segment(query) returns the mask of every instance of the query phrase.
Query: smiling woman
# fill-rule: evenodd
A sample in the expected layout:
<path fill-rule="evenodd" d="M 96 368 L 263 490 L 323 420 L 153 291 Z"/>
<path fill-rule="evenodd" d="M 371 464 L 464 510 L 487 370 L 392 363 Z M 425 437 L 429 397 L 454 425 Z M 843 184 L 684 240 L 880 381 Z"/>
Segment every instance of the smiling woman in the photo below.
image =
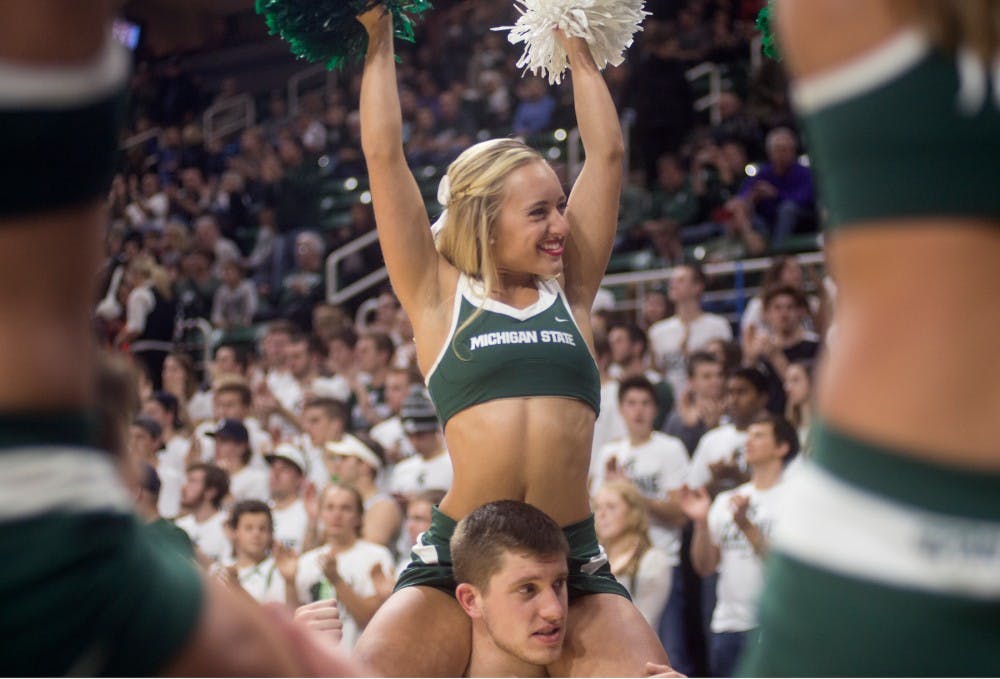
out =
<path fill-rule="evenodd" d="M 357 654 L 383 675 L 459 676 L 469 663 L 470 621 L 457 603 L 448 541 L 457 521 L 484 503 L 503 499 L 529 502 L 564 527 L 570 553 L 565 593 L 570 601 L 563 651 L 546 661 L 551 675 L 645 675 L 645 661 L 667 662 L 662 646 L 612 575 L 596 539 L 586 485 L 600 383 L 594 359 L 589 313 L 609 257 L 617 222 L 624 144 L 614 105 L 586 42 L 552 29 L 572 68 L 575 110 L 587 159 L 568 199 L 554 171 L 535 150 L 514 139 L 495 139 L 468 148 L 449 168 L 437 195 L 447 210 L 431 229 L 420 192 L 404 157 L 390 17 L 379 7 L 359 17 L 369 35 L 361 94 L 362 144 L 368 165 L 377 230 L 392 285 L 414 328 L 417 359 L 441 418 L 455 479 L 390 599 L 378 612 L 357 644 Z"/>

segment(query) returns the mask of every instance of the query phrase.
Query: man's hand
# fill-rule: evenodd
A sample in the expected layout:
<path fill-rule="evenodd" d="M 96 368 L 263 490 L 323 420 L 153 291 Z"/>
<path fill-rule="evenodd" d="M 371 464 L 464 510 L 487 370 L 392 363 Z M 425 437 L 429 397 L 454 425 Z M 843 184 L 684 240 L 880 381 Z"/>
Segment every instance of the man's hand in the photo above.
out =
<path fill-rule="evenodd" d="M 707 491 L 704 487 L 693 489 L 685 485 L 679 490 L 678 499 L 680 507 L 685 514 L 693 521 L 703 521 L 707 519 L 711 505 L 711 498 Z"/>
<path fill-rule="evenodd" d="M 382 601 L 386 600 L 392 595 L 395 584 L 395 580 L 390 574 L 385 572 L 382 564 L 376 563 L 371 567 L 370 575 L 375 591 L 375 595 Z"/>
<path fill-rule="evenodd" d="M 709 465 L 709 469 L 711 474 L 711 479 L 708 485 L 708 490 L 713 497 L 720 492 L 734 488 L 744 483 L 749 480 L 749 474 L 742 469 L 736 460 L 735 452 L 728 460 L 723 460 Z"/>
<path fill-rule="evenodd" d="M 274 545 L 272 552 L 274 556 L 276 568 L 286 583 L 294 583 L 297 575 L 298 563 L 298 559 L 299 555 L 296 551 L 276 542 Z"/>
<path fill-rule="evenodd" d="M 340 576 L 337 567 L 337 556 L 329 549 L 321 559 L 320 563 L 323 574 L 332 585 L 340 581 Z"/>
<path fill-rule="evenodd" d="M 343 623 L 339 615 L 339 609 L 335 599 L 326 599 L 304 605 L 297 608 L 294 613 L 294 620 L 322 636 L 323 640 L 335 644 L 339 644 L 343 634 Z"/>
<path fill-rule="evenodd" d="M 737 526 L 744 530 L 751 525 L 748 514 L 750 503 L 749 497 L 744 495 L 735 495 L 730 498 L 730 507 L 733 513 L 734 520 Z"/>
<path fill-rule="evenodd" d="M 605 482 L 620 481 L 627 481 L 629 480 L 623 469 L 619 465 L 616 457 L 613 456 L 608 459 L 605 465 Z"/>
<path fill-rule="evenodd" d="M 650 662 L 646 662 L 646 677 L 657 677 L 672 678 L 685 677 L 687 676 L 676 671 L 668 665 L 662 665 Z"/>

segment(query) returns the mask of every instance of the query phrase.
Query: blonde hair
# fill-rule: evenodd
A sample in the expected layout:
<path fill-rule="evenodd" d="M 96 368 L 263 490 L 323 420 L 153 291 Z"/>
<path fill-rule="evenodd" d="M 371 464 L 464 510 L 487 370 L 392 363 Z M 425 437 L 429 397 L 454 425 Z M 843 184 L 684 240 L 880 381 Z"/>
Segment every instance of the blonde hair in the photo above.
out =
<path fill-rule="evenodd" d="M 526 144 L 515 139 L 492 139 L 467 148 L 447 169 L 450 192 L 444 226 L 434 239 L 438 252 L 454 267 L 468 276 L 483 281 L 483 298 L 488 298 L 500 283 L 500 277 L 490 244 L 507 190 L 507 179 L 512 172 L 530 163 L 546 161 L 540 153 Z M 481 307 L 456 330 L 452 343 L 453 351 L 457 337 L 482 311 Z"/>
<path fill-rule="evenodd" d="M 153 258 L 147 255 L 140 255 L 132 260 L 129 265 L 129 269 L 133 274 L 138 276 L 144 281 L 149 281 L 154 288 L 164 297 L 172 300 L 173 292 L 169 275 L 166 270 L 159 266 Z"/>
<path fill-rule="evenodd" d="M 620 578 L 625 577 L 632 578 L 636 576 L 642 558 L 652 545 L 648 532 L 649 522 L 644 498 L 638 488 L 630 482 L 621 480 L 606 482 L 598 489 L 598 493 L 602 491 L 612 492 L 620 497 L 625 503 L 628 509 L 625 532 L 638 538 L 638 543 L 629 561 L 621 572 L 614 575 Z"/>
<path fill-rule="evenodd" d="M 937 45 L 949 51 L 954 51 L 963 46 L 969 47 L 985 63 L 992 63 L 1000 47 L 1000 0 L 897 0 L 906 11 L 910 12 Z"/>

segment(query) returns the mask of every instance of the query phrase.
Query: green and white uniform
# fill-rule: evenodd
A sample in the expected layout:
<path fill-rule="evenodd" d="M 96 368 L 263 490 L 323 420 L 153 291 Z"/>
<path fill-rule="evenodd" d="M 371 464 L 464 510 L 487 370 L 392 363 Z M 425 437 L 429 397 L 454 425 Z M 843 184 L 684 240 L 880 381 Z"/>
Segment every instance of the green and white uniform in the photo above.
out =
<path fill-rule="evenodd" d="M 456 292 L 450 333 L 436 361 L 428 373 L 427 386 L 443 426 L 455 414 L 471 406 L 496 399 L 535 396 L 563 396 L 583 401 L 598 413 L 600 405 L 600 380 L 596 365 L 571 312 L 563 291 L 556 280 L 538 282 L 539 299 L 526 309 L 518 309 L 492 299 L 483 299 L 481 283 L 462 274 Z"/>
<path fill-rule="evenodd" d="M 86 445 L 91 438 L 84 420 L 40 416 L 16 419 L 8 415 L 0 420 L 0 580 L 0 666 L 9 675 L 150 675 L 161 671 L 187 640 L 197 624 L 202 604 L 202 587 L 197 568 L 162 531 L 140 524 L 131 511 L 131 500 L 111 456 Z"/>
<path fill-rule="evenodd" d="M 450 541 L 458 521 L 440 512 L 437 507 L 432 507 L 431 527 L 419 536 L 417 544 L 412 547 L 410 564 L 400 573 L 395 590 L 413 586 L 432 586 L 454 597 L 456 588 L 450 551 Z M 628 592 L 615 578 L 611 571 L 606 553 L 598 543 L 592 516 L 582 521 L 562 528 L 571 549 L 568 559 L 569 573 L 567 584 L 570 602 L 580 596 L 599 593 L 616 594 L 630 599 Z"/>

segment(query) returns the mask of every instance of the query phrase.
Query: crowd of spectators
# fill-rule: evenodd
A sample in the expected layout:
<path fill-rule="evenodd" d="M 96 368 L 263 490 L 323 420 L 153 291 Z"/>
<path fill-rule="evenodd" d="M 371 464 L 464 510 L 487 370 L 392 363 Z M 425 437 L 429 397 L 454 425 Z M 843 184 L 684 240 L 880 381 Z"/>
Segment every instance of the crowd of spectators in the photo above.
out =
<path fill-rule="evenodd" d="M 359 137 L 358 74 L 348 68 L 331 90 L 309 94 L 292 115 L 283 95 L 270 95 L 262 121 L 229 137 L 205 138 L 198 121 L 205 105 L 240 92 L 233 79 L 213 98 L 172 60 L 159 68 L 141 65 L 134 76 L 130 134 L 161 127 L 163 132 L 127 149 L 108 200 L 107 259 L 94 327 L 107 352 L 131 358 L 139 396 L 127 448 L 143 470 L 144 516 L 182 527 L 193 557 L 218 577 L 259 599 L 297 605 L 335 596 L 344 620 L 344 644 L 351 644 L 389 592 L 410 547 L 451 482 L 451 467 L 440 427 L 415 362 L 411 326 L 390 289 L 378 291 L 366 314 L 326 303 L 325 255 L 375 228 L 364 194 L 365 172 Z M 726 672 L 713 641 L 719 633 L 744 634 L 753 627 L 754 564 L 745 553 L 718 596 L 728 614 L 716 625 L 714 571 L 733 567 L 725 552 L 740 541 L 706 516 L 699 502 L 757 481 L 743 451 L 750 431 L 768 411 L 797 428 L 796 449 L 808 450 L 812 369 L 826 330 L 826 301 L 805 291 L 826 289 L 791 258 L 779 256 L 737 328 L 702 307 L 706 278 L 691 253 L 695 245 L 709 262 L 764 254 L 815 223 L 811 177 L 800 157 L 781 83 L 767 67 L 754 74 L 747 67 L 752 24 L 759 0 L 691 0 L 686 3 L 648 3 L 653 13 L 626 63 L 606 74 L 624 120 L 631 122 L 632 161 L 623 195 L 616 253 L 648 252 L 648 262 L 675 267 L 668 290 L 648 293 L 638 317 L 602 309 L 593 314 L 603 402 L 593 444 L 592 482 L 598 526 L 615 571 L 632 590 L 651 625 L 658 629 L 676 668 L 687 673 Z M 573 126 L 567 90 L 516 73 L 516 52 L 490 27 L 510 23 L 510 7 L 466 1 L 427 18 L 412 46 L 401 47 L 400 86 L 406 152 L 412 166 L 440 168 L 482 135 L 517 134 L 551 147 L 552 130 Z M 686 69 L 707 59 L 727 68 L 734 83 L 719 101 L 721 121 L 713 125 L 696 113 Z M 382 264 L 377 243 L 342 260 L 338 285 L 358 280 Z M 705 522 L 724 557 L 709 570 L 692 563 L 693 542 L 703 547 Z M 766 529 L 745 506 L 735 514 L 742 536 Z M 189 319 L 207 320 L 193 341 Z"/>

